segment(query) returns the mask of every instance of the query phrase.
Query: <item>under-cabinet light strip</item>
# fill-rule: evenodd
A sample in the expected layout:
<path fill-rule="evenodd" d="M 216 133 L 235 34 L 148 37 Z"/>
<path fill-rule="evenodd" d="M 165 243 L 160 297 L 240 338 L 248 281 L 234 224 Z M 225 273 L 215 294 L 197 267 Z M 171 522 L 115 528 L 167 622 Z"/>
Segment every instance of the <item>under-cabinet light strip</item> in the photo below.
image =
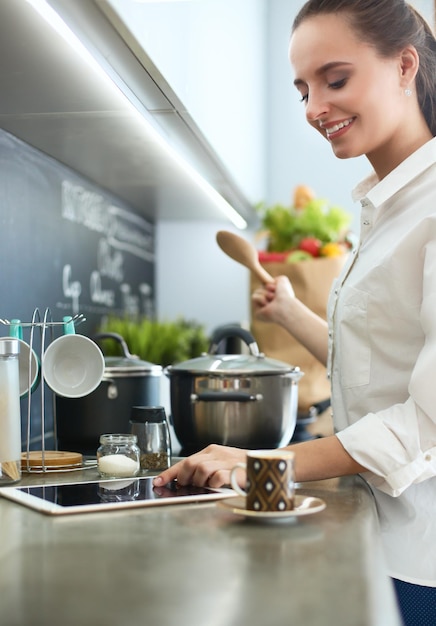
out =
<path fill-rule="evenodd" d="M 136 98 L 118 75 L 114 73 L 112 68 L 106 68 L 101 65 L 82 42 L 52 7 L 44 0 L 26 0 L 47 22 L 80 56 L 89 66 L 120 92 L 133 111 L 139 118 L 142 123 L 146 125 L 147 129 L 153 138 L 191 179 L 215 204 L 232 223 L 239 229 L 247 229 L 247 222 L 224 198 L 221 194 L 192 167 L 167 141 L 159 132 L 150 118 L 150 114 Z M 123 87 L 118 83 L 122 82 Z"/>

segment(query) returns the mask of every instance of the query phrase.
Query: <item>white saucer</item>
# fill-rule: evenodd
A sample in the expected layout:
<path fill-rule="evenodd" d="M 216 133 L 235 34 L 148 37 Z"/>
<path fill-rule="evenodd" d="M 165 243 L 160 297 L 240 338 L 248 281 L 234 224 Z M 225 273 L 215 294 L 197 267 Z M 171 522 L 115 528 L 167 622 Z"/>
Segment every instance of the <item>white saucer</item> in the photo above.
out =
<path fill-rule="evenodd" d="M 267 512 L 247 510 L 245 502 L 247 498 L 240 496 L 218 501 L 216 505 L 225 508 L 235 514 L 246 518 L 255 519 L 266 521 L 270 521 L 287 520 L 320 512 L 326 508 L 326 504 L 322 499 L 315 497 L 295 494 L 294 509 L 289 511 Z"/>

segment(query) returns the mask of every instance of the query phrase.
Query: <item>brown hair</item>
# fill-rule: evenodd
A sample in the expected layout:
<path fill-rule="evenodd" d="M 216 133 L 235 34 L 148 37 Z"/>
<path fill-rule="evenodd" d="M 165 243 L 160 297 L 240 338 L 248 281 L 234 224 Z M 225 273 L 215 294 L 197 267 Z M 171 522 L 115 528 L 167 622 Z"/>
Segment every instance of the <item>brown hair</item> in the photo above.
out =
<path fill-rule="evenodd" d="M 436 39 L 430 27 L 421 15 L 411 6 L 403 0 L 309 0 L 299 12 L 293 23 L 292 32 L 306 19 L 321 14 L 342 13 L 349 21 L 351 26 L 363 41 L 373 46 L 381 56 L 387 58 L 392 56 L 408 45 L 413 45 L 416 49 L 420 59 L 419 69 L 416 78 L 416 86 L 419 105 L 433 136 L 436 136 Z"/>

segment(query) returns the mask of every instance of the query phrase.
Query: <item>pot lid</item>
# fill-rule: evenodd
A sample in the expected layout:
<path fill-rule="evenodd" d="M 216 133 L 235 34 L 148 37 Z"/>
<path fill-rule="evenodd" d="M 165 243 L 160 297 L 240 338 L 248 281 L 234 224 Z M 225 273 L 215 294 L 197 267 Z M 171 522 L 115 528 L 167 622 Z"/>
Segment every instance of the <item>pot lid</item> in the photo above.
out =
<path fill-rule="evenodd" d="M 291 373 L 295 374 L 297 380 L 303 375 L 299 368 L 278 360 L 267 358 L 264 354 L 260 353 L 256 355 L 248 354 L 228 355 L 204 354 L 199 357 L 166 368 L 166 372 L 170 374 L 174 372 L 197 374 L 206 373 L 214 375 L 269 375 Z"/>
<path fill-rule="evenodd" d="M 108 356 L 105 357 L 105 367 L 104 376 L 124 376 L 143 375 L 147 374 L 157 376 L 162 373 L 162 366 L 151 363 L 140 359 L 135 355 L 130 355 L 130 357 L 126 357 L 116 356 L 112 357 Z"/>
<path fill-rule="evenodd" d="M 104 378 L 109 378 L 145 375 L 160 376 L 162 372 L 162 366 L 141 360 L 137 355 L 131 354 L 125 341 L 121 335 L 114 333 L 101 333 L 94 336 L 93 340 L 98 342 L 103 339 L 108 339 L 115 340 L 120 346 L 123 356 L 104 356 L 105 363 Z"/>

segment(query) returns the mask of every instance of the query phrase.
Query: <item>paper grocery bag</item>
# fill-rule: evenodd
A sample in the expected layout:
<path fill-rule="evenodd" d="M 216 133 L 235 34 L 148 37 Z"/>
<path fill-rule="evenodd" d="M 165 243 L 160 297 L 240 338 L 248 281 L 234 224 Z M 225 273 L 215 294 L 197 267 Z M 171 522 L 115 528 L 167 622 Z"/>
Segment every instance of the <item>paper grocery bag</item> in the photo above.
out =
<path fill-rule="evenodd" d="M 326 368 L 286 331 L 276 324 L 257 320 L 253 316 L 253 309 L 251 305 L 251 331 L 261 351 L 268 357 L 280 360 L 300 368 L 304 375 L 299 382 L 299 394 L 298 410 L 299 414 L 306 414 L 311 406 L 330 398 L 330 384 L 327 378 Z M 327 302 L 333 280 L 339 275 L 348 255 L 345 254 L 337 257 L 323 257 L 292 263 L 266 262 L 262 264 L 272 276 L 285 275 L 290 279 L 297 297 L 315 313 L 326 319 Z M 250 288 L 252 293 L 260 284 L 259 280 L 251 273 Z"/>

